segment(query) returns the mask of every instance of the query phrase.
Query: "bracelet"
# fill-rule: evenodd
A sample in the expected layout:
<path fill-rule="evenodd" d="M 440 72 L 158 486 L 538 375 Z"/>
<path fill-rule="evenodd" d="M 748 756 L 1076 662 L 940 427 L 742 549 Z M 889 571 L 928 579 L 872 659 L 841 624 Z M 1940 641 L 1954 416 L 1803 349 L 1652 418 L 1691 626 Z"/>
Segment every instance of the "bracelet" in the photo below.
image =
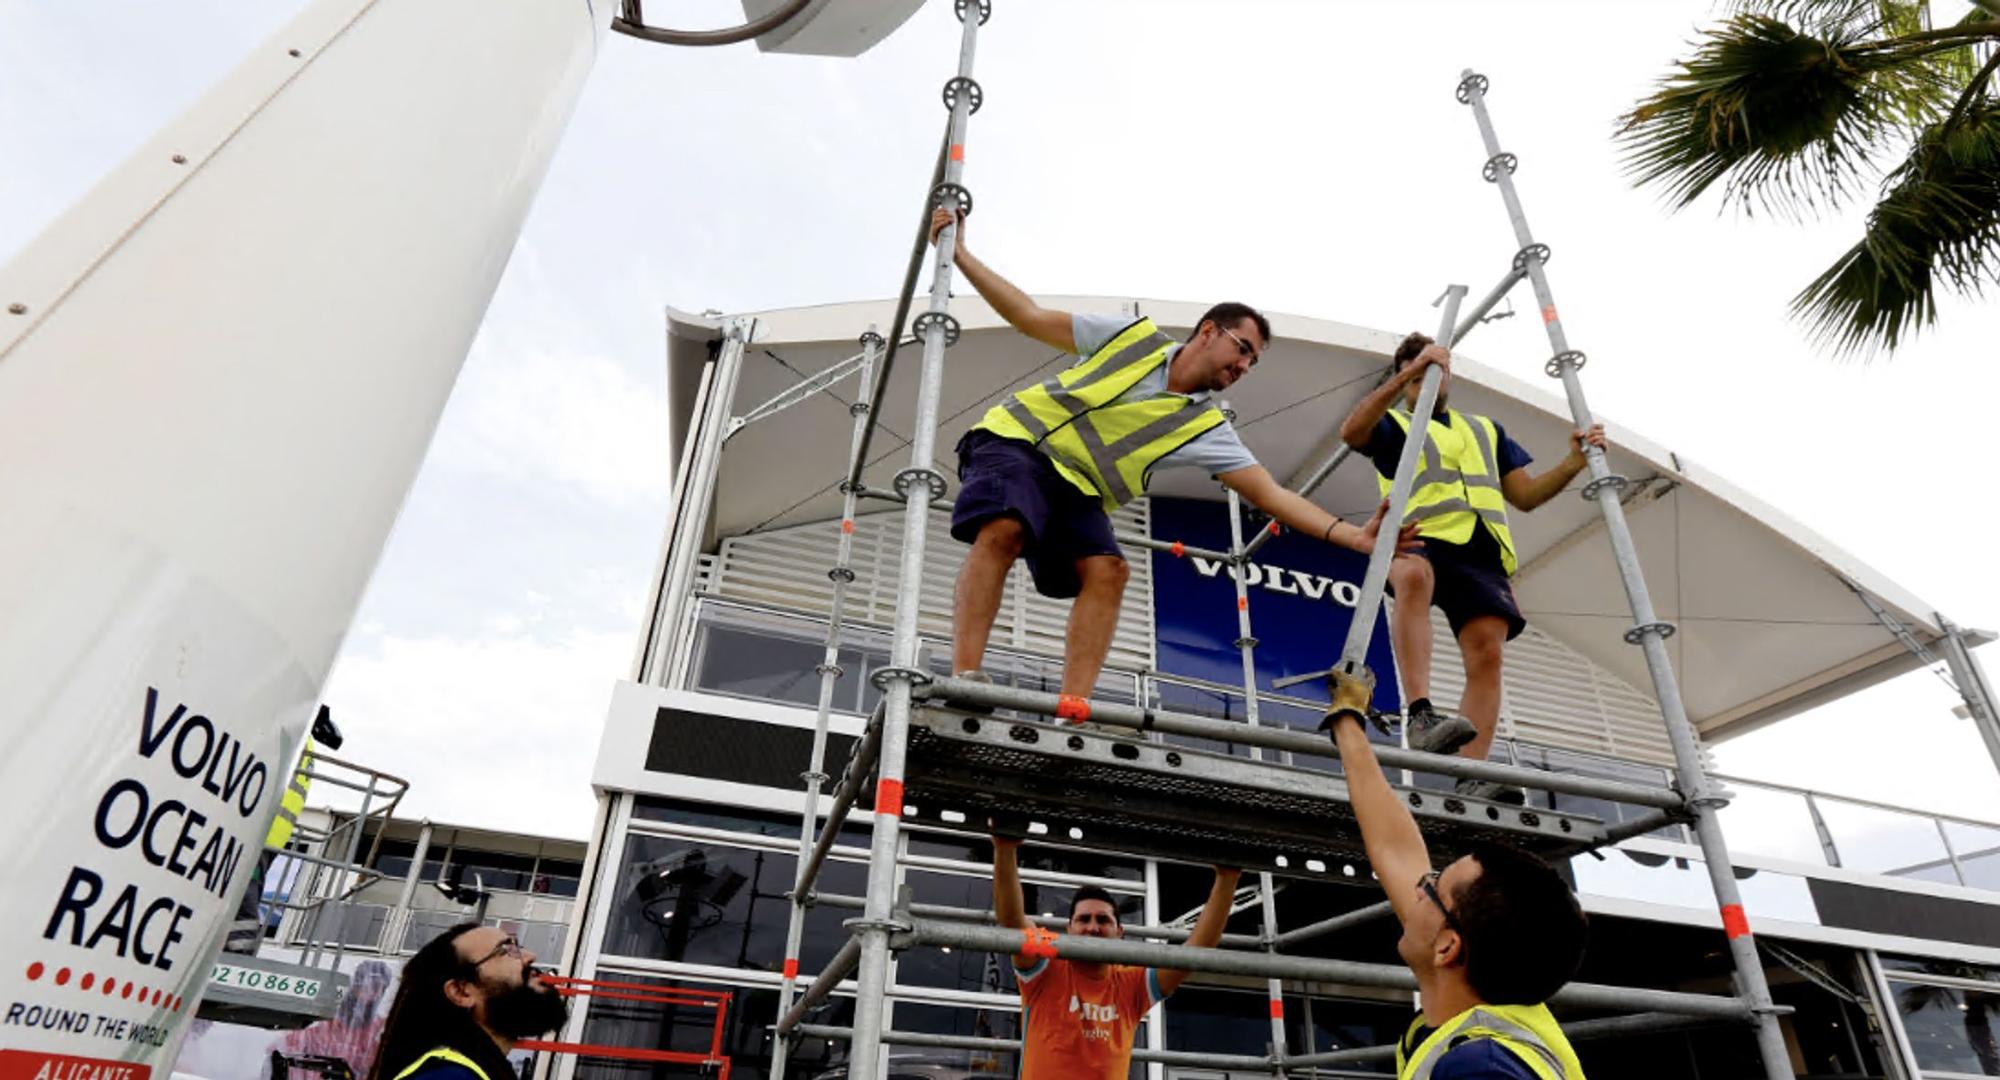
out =
<path fill-rule="evenodd" d="M 1323 534 L 1323 541 L 1331 543 L 1331 537 L 1334 530 L 1340 523 L 1339 519 L 1335 518 L 1329 525 Z"/>

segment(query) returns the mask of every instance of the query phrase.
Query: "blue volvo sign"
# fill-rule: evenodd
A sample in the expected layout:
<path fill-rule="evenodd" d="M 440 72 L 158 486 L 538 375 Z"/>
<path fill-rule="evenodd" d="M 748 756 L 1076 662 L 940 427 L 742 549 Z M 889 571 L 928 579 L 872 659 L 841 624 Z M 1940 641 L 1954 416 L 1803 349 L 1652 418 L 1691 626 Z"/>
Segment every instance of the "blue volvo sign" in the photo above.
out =
<path fill-rule="evenodd" d="M 1366 556 L 1288 531 L 1263 545 L 1245 569 L 1258 683 L 1267 692 L 1272 680 L 1331 667 L 1346 637 L 1367 565 Z M 1152 558 L 1158 670 L 1237 687 L 1243 681 L 1232 567 L 1217 560 L 1154 551 Z M 1228 506 L 1222 501 L 1156 497 L 1151 500 L 1152 538 L 1220 551 L 1229 549 Z M 1367 661 L 1377 677 L 1375 707 L 1389 712 L 1401 708 L 1385 618 L 1379 614 Z M 1325 683 L 1317 680 L 1283 690 L 1290 696 L 1326 701 Z"/>

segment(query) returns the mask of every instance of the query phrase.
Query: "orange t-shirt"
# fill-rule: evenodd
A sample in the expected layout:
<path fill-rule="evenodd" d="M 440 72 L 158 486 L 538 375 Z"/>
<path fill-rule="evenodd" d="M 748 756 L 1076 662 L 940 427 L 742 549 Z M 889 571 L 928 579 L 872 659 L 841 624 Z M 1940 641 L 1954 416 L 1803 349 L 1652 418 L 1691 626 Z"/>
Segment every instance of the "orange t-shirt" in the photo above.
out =
<path fill-rule="evenodd" d="M 1024 1033 L 1020 1080 L 1127 1080 L 1135 1034 L 1147 1011 L 1163 997 L 1153 969 L 1111 965 L 1103 978 L 1086 978 L 1074 963 L 1061 959 L 1040 959 L 1033 968 L 1015 970 L 1024 1007 Z"/>

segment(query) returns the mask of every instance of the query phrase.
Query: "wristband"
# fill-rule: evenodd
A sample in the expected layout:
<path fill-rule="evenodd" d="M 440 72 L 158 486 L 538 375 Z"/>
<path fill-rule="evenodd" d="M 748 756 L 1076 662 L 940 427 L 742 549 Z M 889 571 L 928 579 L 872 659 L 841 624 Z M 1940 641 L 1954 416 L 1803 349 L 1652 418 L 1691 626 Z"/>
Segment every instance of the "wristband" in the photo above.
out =
<path fill-rule="evenodd" d="M 1339 523 L 1339 518 L 1332 521 L 1324 532 L 1322 538 L 1324 542 L 1332 543 L 1331 537 L 1332 533 Z"/>

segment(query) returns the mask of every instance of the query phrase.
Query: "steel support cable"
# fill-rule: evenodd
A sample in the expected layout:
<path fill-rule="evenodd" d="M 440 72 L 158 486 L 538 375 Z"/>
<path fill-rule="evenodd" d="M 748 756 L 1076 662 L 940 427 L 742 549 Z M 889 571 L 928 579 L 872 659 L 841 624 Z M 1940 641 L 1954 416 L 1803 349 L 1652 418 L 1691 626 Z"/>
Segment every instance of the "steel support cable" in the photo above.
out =
<path fill-rule="evenodd" d="M 927 188 L 919 224 L 908 261 L 889 335 L 889 343 L 868 399 L 870 411 L 860 444 L 852 459 L 846 483 L 858 489 L 884 395 L 890 380 L 929 241 L 929 231 L 932 209 L 936 205 L 934 193 L 945 180 L 954 125 L 952 120 L 948 120 L 930 183 Z"/>
<path fill-rule="evenodd" d="M 664 44 L 686 46 L 717 46 L 737 43 L 753 39 L 782 26 L 809 7 L 813 0 L 796 0 L 761 18 L 733 27 L 700 31 L 680 30 L 650 26 L 645 23 L 640 0 L 625 0 L 611 24 L 611 29 L 639 39 Z"/>

